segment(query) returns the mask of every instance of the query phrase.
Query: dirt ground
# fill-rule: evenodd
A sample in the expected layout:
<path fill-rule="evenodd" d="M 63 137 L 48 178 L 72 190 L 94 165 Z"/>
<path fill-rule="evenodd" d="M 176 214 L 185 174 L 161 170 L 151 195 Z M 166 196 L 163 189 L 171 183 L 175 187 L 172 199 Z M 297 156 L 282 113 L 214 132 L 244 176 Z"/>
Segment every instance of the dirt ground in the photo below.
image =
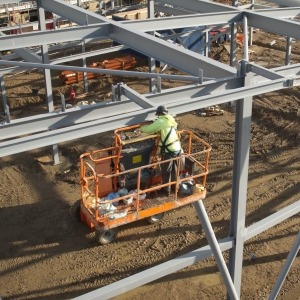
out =
<path fill-rule="evenodd" d="M 160 224 L 149 225 L 146 221 L 140 221 L 121 227 L 117 239 L 112 243 L 104 246 L 98 245 L 86 224 L 75 220 L 71 212 L 72 204 L 80 198 L 79 177 L 79 154 L 105 147 L 113 133 L 108 132 L 65 143 L 59 145 L 61 165 L 52 166 L 50 147 L 35 150 L 0 158 L 0 244 L 0 294 L 3 299 L 69 299 L 99 288 L 194 250 L 208 243 L 192 205 L 170 212 Z M 255 96 L 253 106 L 246 227 L 300 199 L 300 175 L 299 88 L 290 88 L 284 90 Z M 235 112 L 224 105 L 225 114 L 221 116 L 199 117 L 193 112 L 177 117 L 180 129 L 192 130 L 212 146 L 207 187 L 208 192 L 204 204 L 218 240 L 227 237 L 229 233 Z M 300 228 L 300 213 L 292 217 L 246 242 L 244 252 L 241 299 L 267 299 Z M 214 258 L 212 257 L 182 270 L 119 296 L 114 299 L 226 299 L 226 289 Z M 23 73 L 5 77 L 7 96 L 13 119 L 46 112 L 43 76 L 35 70 L 27 74 Z M 249 60 L 268 68 L 284 65 L 285 53 L 285 39 L 256 29 Z M 89 81 L 89 90 L 96 94 L 92 101 L 102 101 L 109 98 L 111 85 L 122 81 L 140 93 L 148 92 L 148 82 L 142 79 L 105 76 Z M 300 256 L 299 252 L 280 292 L 279 299 L 291 300 L 300 299 Z M 54 100 L 57 110 L 60 105 L 60 92 L 68 96 L 68 87 L 61 84 L 58 72 L 52 72 Z M 223 46 L 213 45 L 210 54 L 212 58 L 229 63 L 229 54 Z M 295 41 L 292 49 L 291 64 L 300 63 L 300 41 Z M 133 69 L 140 71 L 147 70 L 144 59 L 138 59 L 138 65 Z M 163 89 L 184 83 L 162 81 Z M 78 96 L 83 93 L 83 83 L 73 85 Z M 34 96 L 31 91 L 32 86 L 40 86 L 40 93 Z M 112 54 L 92 59 L 98 61 L 117 56 Z M 238 48 L 238 59 L 242 58 L 243 52 Z M 249 261 L 250 254 L 255 254 L 256 258 Z M 228 259 L 228 252 L 224 252 L 224 258 Z M 275 39 L 275 45 L 269 45 Z M 77 49 L 69 49 L 75 53 Z"/>

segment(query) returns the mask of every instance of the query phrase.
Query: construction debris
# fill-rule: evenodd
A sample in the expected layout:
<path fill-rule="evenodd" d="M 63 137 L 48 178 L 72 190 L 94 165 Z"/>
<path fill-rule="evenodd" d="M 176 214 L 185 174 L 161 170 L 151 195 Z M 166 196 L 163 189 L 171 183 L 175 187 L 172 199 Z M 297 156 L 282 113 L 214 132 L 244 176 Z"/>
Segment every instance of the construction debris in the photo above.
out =
<path fill-rule="evenodd" d="M 210 106 L 206 108 L 198 109 L 196 114 L 199 116 L 213 116 L 222 115 L 224 114 L 224 110 L 220 109 L 218 105 L 214 106 Z"/>
<path fill-rule="evenodd" d="M 129 56 L 124 56 L 126 57 L 117 58 L 110 60 L 105 60 L 102 62 L 95 62 L 90 65 L 86 66 L 89 68 L 105 69 L 120 70 L 124 70 L 132 68 L 136 65 L 136 61 L 135 57 Z M 63 84 L 67 85 L 77 83 L 84 80 L 84 73 L 82 72 L 70 71 L 65 70 L 67 71 L 62 71 L 59 76 Z M 105 74 L 87 72 L 87 79 L 90 79 L 95 78 L 99 76 L 103 76 Z"/>

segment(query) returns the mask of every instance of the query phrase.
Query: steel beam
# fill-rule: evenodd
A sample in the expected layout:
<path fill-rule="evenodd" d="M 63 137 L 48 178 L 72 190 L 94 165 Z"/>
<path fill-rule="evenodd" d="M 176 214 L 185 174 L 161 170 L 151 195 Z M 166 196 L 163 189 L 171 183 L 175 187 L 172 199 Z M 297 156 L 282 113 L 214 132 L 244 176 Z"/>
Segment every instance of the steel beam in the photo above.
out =
<path fill-rule="evenodd" d="M 123 279 L 99 289 L 93 291 L 81 296 L 74 298 L 74 300 L 85 300 L 108 299 L 126 292 L 140 286 L 155 280 L 172 273 L 203 260 L 210 257 L 212 255 L 212 251 L 209 245 L 207 245 L 184 255 L 168 261 L 159 265 Z M 231 238 L 226 238 L 219 241 L 219 246 L 221 251 L 225 251 L 229 249 L 233 246 L 233 242 Z"/>
<path fill-rule="evenodd" d="M 1 135 L 2 140 L 22 135 L 31 134 L 39 131 L 60 128 L 65 126 L 69 126 L 102 118 L 113 116 L 116 111 L 124 112 L 135 111 L 141 109 L 137 105 L 128 101 L 120 101 L 122 102 L 110 103 L 100 103 L 90 106 L 86 106 L 82 108 L 77 107 L 67 110 L 63 113 L 59 111 L 47 114 L 38 115 L 20 119 L 12 120 L 11 124 L 6 124 L 0 125 Z M 180 99 L 187 101 L 193 98 L 198 98 L 205 95 L 211 94 L 213 91 L 223 93 L 227 93 L 228 89 L 234 89 L 243 86 L 243 78 L 233 78 L 226 80 L 220 80 L 208 83 L 204 83 L 199 86 L 194 85 L 181 87 L 177 89 L 171 89 L 162 91 L 160 94 L 153 94 L 143 95 L 150 101 L 158 105 L 161 103 L 167 103 L 171 101 L 180 101 Z"/>
<path fill-rule="evenodd" d="M 156 12 L 161 12 L 170 15 L 174 16 L 183 15 L 190 15 L 195 13 L 193 12 L 182 9 L 174 8 L 175 7 L 166 6 L 159 4 L 156 3 L 154 6 Z"/>
<path fill-rule="evenodd" d="M 258 28 L 284 36 L 288 36 L 292 37 L 296 39 L 300 39 L 300 24 L 294 21 L 282 19 L 278 19 L 275 17 L 266 16 L 262 13 L 250 12 L 245 11 L 244 13 L 247 15 L 248 21 L 248 26 L 252 26 L 253 27 Z"/>
<path fill-rule="evenodd" d="M 49 145 L 55 142 L 58 143 L 99 133 L 104 132 L 118 128 L 143 122 L 150 119 L 154 120 L 155 108 L 143 109 L 132 111 L 128 105 L 117 118 L 115 114 L 111 117 L 68 127 L 34 135 L 5 142 L 0 143 L 0 156 L 4 156 L 29 150 Z M 224 103 L 259 94 L 265 92 L 277 90 L 289 86 L 289 83 L 282 79 L 279 79 L 272 82 L 269 82 L 244 88 L 239 88 L 231 91 L 227 91 L 224 96 L 224 91 L 208 95 L 200 98 L 196 97 L 191 99 L 180 99 L 177 101 L 171 100 L 171 102 L 167 102 L 165 98 L 160 104 L 166 104 L 171 114 L 180 114 L 191 111 L 196 109 L 218 104 Z"/>
<path fill-rule="evenodd" d="M 219 246 L 215 235 L 204 206 L 202 200 L 198 200 L 200 201 L 194 202 L 194 206 L 196 210 L 203 229 L 205 233 L 207 239 L 211 248 L 221 274 L 225 284 L 227 288 L 227 292 L 232 300 L 238 300 L 239 298 L 236 291 L 232 281 L 229 273 L 224 259 L 222 255 L 222 252 Z"/>
<path fill-rule="evenodd" d="M 103 16 L 96 14 L 92 12 L 60 0 L 39 0 L 42 7 L 47 10 L 55 13 L 66 19 L 71 20 L 75 22 L 80 25 L 86 25 L 88 18 L 88 24 L 92 24 L 101 23 L 107 24 L 107 18 Z"/>
<path fill-rule="evenodd" d="M 268 2 L 270 2 L 278 4 L 282 6 L 296 7 L 299 6 L 299 0 L 268 0 Z"/>
<path fill-rule="evenodd" d="M 65 42 L 77 40 L 80 41 L 83 39 L 97 38 L 104 37 L 108 37 L 110 24 L 100 24 L 96 25 L 81 27 L 76 27 L 60 29 L 50 31 L 25 33 L 14 35 L 8 35 L 0 37 L 0 51 L 4 51 L 8 49 L 12 50 L 21 48 L 26 47 L 30 47 L 43 44 L 51 44 L 61 42 Z"/>
<path fill-rule="evenodd" d="M 250 63 L 248 66 L 249 70 L 257 75 L 259 75 L 271 80 L 275 80 L 277 79 L 284 78 L 285 76 L 278 73 L 271 69 L 267 69 L 258 65 Z"/>
<path fill-rule="evenodd" d="M 217 3 L 209 2 L 210 1 L 192 0 L 183 0 L 185 1 L 180 0 L 176 0 L 168 1 L 160 0 L 156 2 L 158 2 L 164 4 L 169 4 L 173 6 L 173 7 L 177 7 L 196 12 L 206 13 L 215 12 L 237 11 L 238 11 L 238 9 L 230 6 Z"/>
<path fill-rule="evenodd" d="M 288 8 L 282 8 L 270 9 L 272 8 L 266 9 L 256 10 L 253 12 L 258 13 L 259 13 L 264 16 L 276 18 L 294 18 L 300 15 L 300 10 L 299 5 L 300 7 L 300 1 L 298 4 L 298 7 Z"/>
<path fill-rule="evenodd" d="M 138 93 L 126 85 L 122 84 L 124 85 L 121 85 L 121 93 L 126 97 L 136 103 L 141 107 L 146 109 L 148 108 L 152 108 L 156 107 L 156 103 L 153 102 L 142 95 Z"/>
<path fill-rule="evenodd" d="M 194 76 L 174 75 L 164 74 L 150 73 L 130 71 L 116 70 L 104 69 L 88 68 L 72 66 L 66 66 L 46 64 L 39 64 L 27 62 L 5 61 L 0 61 L 0 66 L 2 65 L 27 67 L 27 69 L 40 68 L 44 69 L 57 70 L 67 70 L 83 72 L 88 72 L 101 74 L 105 74 L 125 76 L 132 76 L 148 78 L 156 78 L 159 76 L 163 78 L 173 80 L 194 81 L 198 81 L 198 77 Z M 2 72 L 0 68 L 0 75 Z"/>
<path fill-rule="evenodd" d="M 131 21 L 122 21 L 122 24 L 129 26 L 132 28 L 138 28 L 142 31 L 156 31 L 169 29 L 180 28 L 192 27 L 210 25 L 226 24 L 236 22 L 241 22 L 242 20 L 243 12 L 234 11 L 232 12 L 228 12 L 208 13 L 204 15 L 200 14 L 194 14 L 187 16 L 179 16 L 167 18 L 162 18 L 139 20 Z"/>
<path fill-rule="evenodd" d="M 180 70 L 192 75 L 197 75 L 199 69 L 203 69 L 205 77 L 226 77 L 235 74 L 235 69 L 224 65 L 211 59 L 206 58 L 198 54 L 192 53 L 188 50 L 179 50 L 175 48 L 167 42 L 159 40 L 149 35 L 119 23 L 94 14 L 92 14 L 92 22 L 97 22 L 97 18 L 110 24 L 110 32 L 109 37 L 118 42 L 127 46 L 149 57 L 152 57 L 160 60 Z M 65 2 L 63 2 L 56 0 L 48 1 L 44 0 L 40 0 L 43 7 L 55 13 L 60 14 L 60 10 L 64 8 L 68 11 L 73 7 Z M 83 9 L 75 7 L 74 14 L 68 12 L 69 18 L 77 23 L 81 24 L 86 15 L 88 15 L 90 25 L 90 14 Z M 182 56 L 180 60 L 178 60 L 178 55 Z M 135 43 L 138 39 L 139 43 Z"/>
<path fill-rule="evenodd" d="M 246 228 L 244 236 L 244 241 L 246 241 L 261 233 L 278 224 L 283 221 L 300 212 L 300 200 L 296 201 L 298 202 L 295 202 L 265 218 Z"/>
<path fill-rule="evenodd" d="M 174 110 L 175 114 L 186 112 L 207 106 L 240 99 L 236 97 L 241 97 L 249 95 L 256 95 L 268 91 L 277 90 L 289 86 L 289 83 L 283 79 L 279 79 L 272 83 L 259 75 L 254 80 L 256 84 L 252 87 L 246 88 L 240 88 L 243 84 L 243 78 L 234 78 L 207 82 L 199 86 L 187 86 L 166 90 L 159 94 L 153 94 L 145 95 L 146 98 L 157 104 L 163 103 L 165 104 L 173 102 Z M 52 114 L 42 115 L 16 120 L 9 124 L 5 124 L 0 127 L 3 139 L 36 132 L 38 129 L 45 130 L 57 128 L 94 120 L 100 116 L 104 118 L 113 115 L 115 111 L 123 111 L 127 108 L 131 111 L 140 109 L 135 104 L 131 104 L 123 101 L 118 103 L 119 107 L 110 107 L 111 104 L 104 107 L 102 103 L 94 105 L 90 107 L 84 108 L 85 113 L 80 112 L 80 108 L 68 110 L 64 113 L 57 112 Z M 300 74 L 300 67 L 298 66 L 281 67 L 276 70 L 286 76 L 290 76 L 295 77 L 295 74 Z M 296 79 L 293 84 L 297 84 Z"/>
<path fill-rule="evenodd" d="M 191 75 L 197 76 L 199 72 L 199 69 L 202 69 L 205 77 L 212 77 L 216 78 L 225 77 L 235 74 L 236 70 L 231 67 L 222 65 L 221 63 L 217 62 L 189 50 L 184 49 L 181 47 L 175 47 L 169 43 L 158 39 L 146 34 L 139 34 L 139 44 L 136 43 L 136 33 L 132 28 L 132 31 L 119 27 L 114 26 L 110 37 L 114 40 L 122 44 L 129 45 L 133 49 L 147 56 L 156 58 L 165 63 Z"/>

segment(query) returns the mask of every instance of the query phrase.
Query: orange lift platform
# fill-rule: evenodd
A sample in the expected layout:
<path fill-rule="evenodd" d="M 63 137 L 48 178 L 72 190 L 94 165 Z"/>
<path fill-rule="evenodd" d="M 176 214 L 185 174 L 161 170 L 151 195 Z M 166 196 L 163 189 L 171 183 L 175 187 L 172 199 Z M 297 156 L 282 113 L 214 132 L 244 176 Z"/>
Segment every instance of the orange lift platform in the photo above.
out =
<path fill-rule="evenodd" d="M 138 132 L 139 127 L 145 124 L 140 124 L 114 130 L 114 146 L 80 155 L 80 172 L 81 198 L 76 209 L 77 216 L 89 226 L 96 234 L 97 240 L 102 244 L 107 244 L 114 240 L 117 234 L 117 228 L 122 225 L 147 218 L 150 223 L 160 222 L 165 212 L 193 203 L 206 197 L 206 183 L 211 146 L 193 133 L 186 130 L 177 131 L 182 147 L 182 152 L 180 156 L 169 160 L 161 161 L 158 149 L 159 135 L 150 135 Z M 161 165 L 172 160 L 177 160 L 178 164 L 177 179 L 167 184 L 162 183 Z M 170 195 L 162 195 L 161 189 L 170 185 L 172 190 Z"/>

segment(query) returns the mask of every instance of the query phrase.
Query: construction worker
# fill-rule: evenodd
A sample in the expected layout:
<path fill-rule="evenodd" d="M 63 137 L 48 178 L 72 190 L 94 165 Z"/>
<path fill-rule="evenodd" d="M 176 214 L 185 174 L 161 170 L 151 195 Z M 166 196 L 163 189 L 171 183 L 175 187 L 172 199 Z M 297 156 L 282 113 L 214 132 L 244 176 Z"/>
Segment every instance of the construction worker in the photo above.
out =
<path fill-rule="evenodd" d="M 159 144 L 160 152 L 162 157 L 162 161 L 178 157 L 181 151 L 181 145 L 177 133 L 177 124 L 175 120 L 172 116 L 168 115 L 168 109 L 163 105 L 157 107 L 156 112 L 158 119 L 149 125 L 141 126 L 140 130 L 145 133 L 151 134 L 155 133 L 160 132 L 160 139 Z M 168 183 L 172 181 L 176 181 L 178 164 L 178 160 L 174 160 L 169 162 L 161 164 L 163 184 Z M 171 185 L 161 190 L 165 195 L 169 196 L 171 191 Z"/>

